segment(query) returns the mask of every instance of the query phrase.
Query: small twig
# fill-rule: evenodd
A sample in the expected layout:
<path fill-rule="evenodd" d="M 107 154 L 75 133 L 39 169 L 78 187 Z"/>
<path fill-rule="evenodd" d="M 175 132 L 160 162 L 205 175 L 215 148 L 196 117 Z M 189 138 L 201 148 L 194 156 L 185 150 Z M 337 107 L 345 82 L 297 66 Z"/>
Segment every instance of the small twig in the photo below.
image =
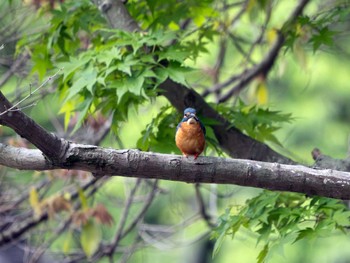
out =
<path fill-rule="evenodd" d="M 233 26 L 240 18 L 244 13 L 246 11 L 249 1 L 250 0 L 246 0 L 243 4 L 242 2 L 242 6 L 241 8 L 236 15 L 237 16 L 234 16 L 230 23 L 231 26 Z"/>
<path fill-rule="evenodd" d="M 118 249 L 119 242 L 123 238 L 142 220 L 144 215 L 152 202 L 155 195 L 157 191 L 158 180 L 154 181 L 151 191 L 146 198 L 143 206 L 139 212 L 134 218 L 130 224 L 125 228 L 127 218 L 129 214 L 130 208 L 133 202 L 136 192 L 139 187 L 142 180 L 138 179 L 134 187 L 131 191 L 127 200 L 126 201 L 121 217 L 118 224 L 118 228 L 115 235 L 114 239 L 108 244 L 103 245 L 103 248 L 99 249 L 92 258 L 93 261 L 97 261 L 100 257 L 107 256 L 110 262 L 114 262 L 113 259 L 113 255 Z"/>
<path fill-rule="evenodd" d="M 220 71 L 223 66 L 227 49 L 227 40 L 226 38 L 222 38 L 220 42 L 220 48 L 216 63 L 214 67 L 214 73 L 215 71 L 214 80 L 214 84 L 217 84 L 219 80 L 220 75 Z"/>
<path fill-rule="evenodd" d="M 1 232 L 0 237 L 0 247 L 5 244 L 18 240 L 25 233 L 43 222 L 47 221 L 49 217 L 47 212 L 45 212 L 38 218 L 29 217 L 28 219 L 16 225 L 12 228 L 5 231 Z M 99 178 L 95 178 L 85 184 L 80 188 L 84 191 L 88 189 L 89 187 L 94 186 L 95 183 L 99 181 L 102 177 L 97 177 Z M 76 188 L 75 190 L 70 192 L 71 198 L 72 201 L 78 197 L 78 191 Z"/>
<path fill-rule="evenodd" d="M 11 108 L 6 111 L 10 112 L 17 111 L 21 110 L 20 111 L 24 109 L 32 107 L 37 105 L 37 102 L 34 102 L 32 103 L 19 108 L 13 109 L 11 109 Z M 3 113 L 1 113 L 0 116 L 5 113 L 7 113 L 5 112 Z"/>
<path fill-rule="evenodd" d="M 212 228 L 216 226 L 212 221 L 212 217 L 207 213 L 206 206 L 203 199 L 202 195 L 200 191 L 200 185 L 198 182 L 195 186 L 196 196 L 199 207 L 199 212 L 204 220 L 206 221 L 207 225 L 211 228 Z"/>
<path fill-rule="evenodd" d="M 221 86 L 227 86 L 227 83 L 234 83 L 237 79 L 241 80 L 224 95 L 219 99 L 219 103 L 225 102 L 229 99 L 235 94 L 240 92 L 248 83 L 261 74 L 266 75 L 272 67 L 284 43 L 285 38 L 282 32 L 279 33 L 275 42 L 267 54 L 262 61 L 258 64 L 247 70 L 245 70 L 238 75 L 232 77 L 227 81 L 219 85 L 219 87 L 213 87 L 210 91 L 219 89 L 223 88 Z M 300 0 L 298 4 L 288 20 L 284 24 L 282 28 L 284 28 L 288 25 L 294 22 L 301 13 L 309 0 Z M 265 22 L 268 22 L 270 18 L 268 14 Z M 257 40 L 259 42 L 259 36 Z"/>
<path fill-rule="evenodd" d="M 29 59 L 29 55 L 27 54 L 24 55 L 12 63 L 11 67 L 3 74 L 1 79 L 0 80 L 0 87 L 4 85 L 17 70 L 20 67 Z M 1 45 L 0 50 L 5 47 L 4 46 L 4 45 Z"/>
<path fill-rule="evenodd" d="M 216 92 L 224 88 L 233 83 L 239 79 L 241 75 L 233 75 L 227 80 L 221 83 L 214 85 L 211 89 L 207 89 L 202 95 L 204 97 L 208 95 L 213 92 Z"/>
<path fill-rule="evenodd" d="M 150 206 L 157 192 L 158 182 L 158 180 L 155 180 L 153 184 L 153 186 L 150 192 L 146 198 L 143 206 L 139 212 L 134 218 L 133 220 L 123 232 L 121 236 L 122 238 L 124 237 L 138 224 L 145 214 Z"/>
<path fill-rule="evenodd" d="M 111 244 L 109 253 L 108 253 L 111 258 L 122 236 L 122 233 L 125 226 L 126 220 L 128 216 L 131 205 L 136 192 L 140 185 L 142 181 L 142 179 L 137 179 L 135 185 L 131 191 L 128 198 L 127 199 L 120 219 L 118 224 L 118 228 L 116 232 L 115 236 Z"/>
<path fill-rule="evenodd" d="M 264 24 L 261 29 L 259 36 L 256 39 L 252 45 L 251 45 L 246 57 L 246 62 L 251 62 L 251 56 L 256 46 L 261 43 L 263 39 L 267 28 L 271 18 L 272 6 L 273 5 L 269 4 L 266 11 L 266 15 Z"/>
<path fill-rule="evenodd" d="M 59 236 L 64 233 L 65 229 L 66 231 L 70 225 L 72 221 L 72 215 L 71 215 L 63 221 L 58 227 L 54 229 L 54 235 L 47 241 L 37 248 L 28 262 L 29 263 L 34 263 L 38 262 L 38 261 L 42 255 Z M 109 178 L 102 177 L 101 180 L 97 181 L 92 185 L 90 190 L 86 189 L 86 197 L 89 197 L 95 194 L 95 193 Z M 75 211 L 79 209 L 81 207 L 81 203 L 79 199 L 77 200 L 79 201 L 75 204 L 74 209 Z"/>
<path fill-rule="evenodd" d="M 0 113 L 0 117 L 1 116 L 11 111 L 15 111 L 20 110 L 16 107 L 18 106 L 30 97 L 40 89 L 45 86 L 48 82 L 55 78 L 63 68 L 60 68 L 55 74 L 47 78 L 39 87 L 32 91 L 30 89 L 30 93 L 18 102 L 16 103 L 6 110 Z"/>
<path fill-rule="evenodd" d="M 120 263 L 126 263 L 130 257 L 139 246 L 138 246 L 141 240 L 142 241 L 141 237 L 138 234 L 135 238 L 135 239 L 133 243 L 130 247 L 131 248 L 128 248 L 126 252 L 124 252 L 122 259 L 121 257 Z"/>

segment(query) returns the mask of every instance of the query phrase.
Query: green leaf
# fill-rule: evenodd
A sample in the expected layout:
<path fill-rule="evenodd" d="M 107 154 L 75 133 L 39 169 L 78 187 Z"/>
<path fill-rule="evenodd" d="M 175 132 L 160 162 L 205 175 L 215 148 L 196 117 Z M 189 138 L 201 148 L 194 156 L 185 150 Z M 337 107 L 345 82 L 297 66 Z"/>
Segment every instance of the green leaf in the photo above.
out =
<path fill-rule="evenodd" d="M 117 100 L 117 104 L 119 104 L 124 96 L 128 91 L 128 88 L 126 84 L 125 86 L 125 81 L 123 80 L 121 80 L 114 84 L 117 86 L 116 90 Z"/>
<path fill-rule="evenodd" d="M 82 189 L 80 188 L 79 187 L 78 193 L 82 208 L 83 209 L 88 209 L 89 207 L 87 201 L 87 199 Z"/>
<path fill-rule="evenodd" d="M 71 251 L 73 243 L 73 232 L 74 231 L 70 230 L 66 233 L 63 243 L 63 247 L 62 249 L 64 254 L 68 254 Z"/>
<path fill-rule="evenodd" d="M 84 225 L 83 225 L 81 234 L 80 239 L 83 250 L 87 257 L 90 258 L 97 250 L 100 244 L 102 237 L 100 229 L 96 223 L 92 220 L 91 219 Z"/>
<path fill-rule="evenodd" d="M 111 85 L 112 88 L 116 88 L 116 93 L 118 98 L 118 102 L 117 103 L 119 104 L 123 97 L 127 92 L 129 92 L 137 96 L 141 96 L 141 91 L 145 80 L 144 76 L 141 76 L 137 77 L 128 77 L 114 81 L 113 85 Z"/>
<path fill-rule="evenodd" d="M 91 66 L 89 66 L 89 67 L 79 74 L 79 79 L 73 83 L 74 84 L 70 87 L 68 95 L 65 101 L 68 101 L 74 96 L 80 92 L 85 88 L 92 94 L 93 94 L 93 87 L 95 84 L 97 80 L 97 71 Z"/>
<path fill-rule="evenodd" d="M 343 226 L 349 226 L 350 224 L 350 211 L 339 211 L 339 210 L 334 213 L 333 218 L 338 225 Z"/>
<path fill-rule="evenodd" d="M 43 80 L 46 74 L 48 69 L 52 67 L 52 65 L 47 56 L 46 55 L 38 54 L 34 53 L 32 60 L 34 63 L 33 67 L 32 68 L 32 72 L 36 72 L 38 74 L 39 80 L 39 81 Z"/>
<path fill-rule="evenodd" d="M 78 106 L 83 108 L 82 109 L 79 113 L 78 117 L 77 122 L 72 132 L 72 134 L 74 133 L 80 128 L 84 121 L 88 111 L 90 109 L 93 99 L 92 95 L 91 97 L 85 99 L 83 103 Z"/>
<path fill-rule="evenodd" d="M 78 58 L 72 57 L 70 59 L 70 60 L 71 61 L 58 63 L 58 67 L 61 68 L 63 68 L 62 72 L 63 76 L 63 81 L 64 81 L 79 68 L 84 65 L 85 65 L 90 61 L 91 57 L 86 56 L 82 56 Z"/>
<path fill-rule="evenodd" d="M 269 247 L 268 242 L 260 252 L 257 258 L 258 261 L 256 262 L 260 263 L 265 262 L 265 260 L 267 256 L 269 251 Z"/>
<path fill-rule="evenodd" d="M 170 47 L 161 52 L 159 52 L 159 56 L 158 61 L 160 61 L 164 59 L 171 61 L 176 61 L 181 63 L 186 59 L 190 57 L 190 52 L 187 50 L 186 49 L 174 46 L 170 46 Z"/>
<path fill-rule="evenodd" d="M 154 74 L 155 73 L 157 78 L 157 82 L 158 84 L 162 83 L 167 79 L 169 75 L 167 69 L 165 68 L 157 68 L 154 70 Z"/>
<path fill-rule="evenodd" d="M 333 43 L 333 38 L 336 33 L 335 31 L 332 31 L 327 28 L 329 27 L 324 27 L 315 35 L 311 38 L 311 42 L 313 43 L 313 49 L 314 51 L 318 50 L 321 45 L 333 46 L 334 42 Z"/>
<path fill-rule="evenodd" d="M 166 69 L 167 73 L 172 80 L 187 87 L 188 85 L 188 84 L 185 78 L 185 73 L 192 71 L 192 69 L 185 67 L 180 66 L 178 63 L 171 63 Z"/>
<path fill-rule="evenodd" d="M 113 47 L 110 49 L 100 51 L 96 54 L 96 58 L 99 63 L 104 63 L 107 68 L 110 66 L 111 62 L 115 59 L 121 59 L 122 55 L 121 57 L 120 49 L 115 48 L 117 47 Z"/>
<path fill-rule="evenodd" d="M 222 232 L 217 239 L 214 245 L 212 256 L 213 259 L 217 254 L 221 247 L 224 240 L 226 236 L 225 232 Z"/>
<path fill-rule="evenodd" d="M 313 229 L 309 227 L 306 228 L 302 230 L 300 230 L 298 235 L 294 241 L 293 243 L 294 243 L 302 239 L 306 238 L 310 239 L 315 237 L 316 235 L 314 229 Z"/>
<path fill-rule="evenodd" d="M 258 231 L 257 229 L 257 233 L 259 233 L 259 236 L 257 240 L 257 244 L 258 244 L 262 241 L 267 242 L 270 235 L 272 231 L 271 230 L 271 225 L 269 224 L 263 224 L 261 228 Z"/>
<path fill-rule="evenodd" d="M 139 76 L 135 78 L 128 78 L 127 80 L 127 84 L 130 92 L 136 95 L 136 96 L 140 96 L 142 87 L 145 79 L 144 78 L 143 76 Z"/>
<path fill-rule="evenodd" d="M 126 56 L 122 61 L 117 63 L 118 69 L 119 70 L 129 75 L 130 76 L 132 75 L 131 71 L 131 67 L 140 63 L 139 62 L 132 54 L 130 54 Z"/>

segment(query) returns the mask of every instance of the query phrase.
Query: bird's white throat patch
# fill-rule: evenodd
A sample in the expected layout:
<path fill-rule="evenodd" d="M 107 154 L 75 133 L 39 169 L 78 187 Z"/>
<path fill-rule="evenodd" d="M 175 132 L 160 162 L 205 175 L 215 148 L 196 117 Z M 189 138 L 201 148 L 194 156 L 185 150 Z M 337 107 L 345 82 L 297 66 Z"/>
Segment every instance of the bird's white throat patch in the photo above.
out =
<path fill-rule="evenodd" d="M 190 124 L 196 124 L 196 122 L 197 122 L 195 118 L 191 118 L 187 120 L 187 123 Z"/>

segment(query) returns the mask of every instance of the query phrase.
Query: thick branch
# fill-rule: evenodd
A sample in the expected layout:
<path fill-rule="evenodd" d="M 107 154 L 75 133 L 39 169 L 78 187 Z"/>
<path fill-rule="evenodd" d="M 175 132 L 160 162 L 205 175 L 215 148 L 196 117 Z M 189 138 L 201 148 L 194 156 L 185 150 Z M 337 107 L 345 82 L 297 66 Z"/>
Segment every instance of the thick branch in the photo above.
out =
<path fill-rule="evenodd" d="M 33 120 L 21 111 L 15 109 L 8 111 L 12 106 L 12 105 L 0 91 L 0 113 L 2 113 L 0 117 L 0 124 L 7 126 L 11 128 L 19 135 L 27 139 L 39 149 L 43 152 L 44 155 L 50 159 L 50 161 L 54 162 L 60 158 L 60 155 L 64 153 L 64 149 L 66 146 L 66 141 L 62 140 L 53 134 L 48 132 L 39 125 Z"/>
<path fill-rule="evenodd" d="M 54 169 L 51 163 L 45 158 L 40 150 L 32 149 L 20 148 L 9 146 L 0 143 L 0 163 L 8 167 L 11 167 L 19 169 L 40 170 L 45 170 Z"/>
<path fill-rule="evenodd" d="M 145 152 L 141 152 L 137 150 L 118 150 L 71 143 L 69 148 L 61 163 L 56 163 L 54 167 L 50 164 L 46 164 L 42 156 L 35 154 L 37 163 L 41 163 L 42 167 L 36 165 L 35 170 L 57 169 L 64 168 L 88 171 L 98 175 L 117 175 L 129 177 L 162 179 L 163 180 L 181 181 L 191 183 L 237 184 L 243 186 L 248 186 L 274 190 L 298 192 L 310 195 L 317 195 L 342 199 L 350 199 L 350 173 L 331 170 L 316 170 L 302 166 L 290 165 L 285 165 L 247 160 L 218 158 L 214 157 L 201 157 L 195 161 L 176 155 L 161 154 Z M 29 166 L 24 166 L 19 162 L 14 168 L 30 170 Z M 2 166 L 11 163 L 0 159 Z M 17 156 L 18 161 L 26 156 Z M 38 150 L 26 150 L 34 153 Z"/>
<path fill-rule="evenodd" d="M 97 6 L 102 13 L 104 14 L 112 28 L 119 28 L 131 32 L 140 30 L 139 26 L 138 25 L 135 20 L 131 17 L 124 5 L 124 3 L 120 0 L 105 0 L 101 1 L 97 0 L 93 0 L 93 1 Z"/>

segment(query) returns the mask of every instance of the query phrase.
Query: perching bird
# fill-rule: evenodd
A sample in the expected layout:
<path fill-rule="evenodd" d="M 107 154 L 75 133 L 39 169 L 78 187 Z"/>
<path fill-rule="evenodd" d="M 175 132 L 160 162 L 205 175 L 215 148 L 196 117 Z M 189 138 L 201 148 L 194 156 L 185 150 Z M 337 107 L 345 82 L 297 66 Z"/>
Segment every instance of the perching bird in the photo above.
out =
<path fill-rule="evenodd" d="M 192 108 L 187 108 L 184 112 L 184 117 L 178 125 L 176 131 L 175 141 L 177 146 L 186 158 L 190 155 L 193 155 L 195 160 L 203 152 L 205 145 L 205 137 L 206 131 L 204 126 L 201 122 L 196 115 L 196 110 Z"/>

